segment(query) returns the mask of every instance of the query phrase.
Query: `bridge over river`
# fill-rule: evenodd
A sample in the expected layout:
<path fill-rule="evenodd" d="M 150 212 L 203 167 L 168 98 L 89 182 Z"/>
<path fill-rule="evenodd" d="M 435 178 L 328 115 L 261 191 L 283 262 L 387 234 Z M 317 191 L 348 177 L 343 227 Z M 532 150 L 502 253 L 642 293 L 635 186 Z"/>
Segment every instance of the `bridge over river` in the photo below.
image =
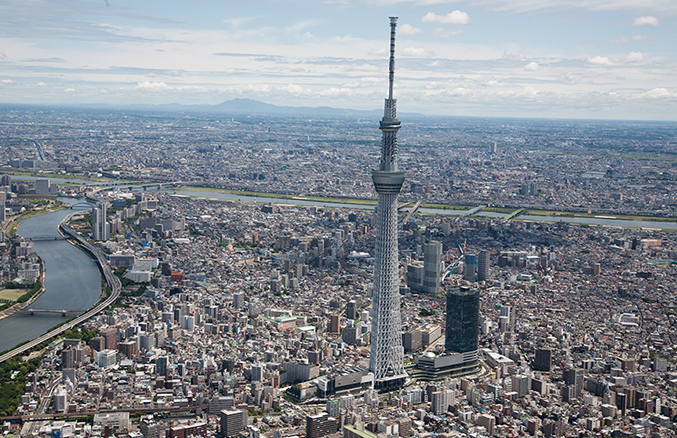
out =
<path fill-rule="evenodd" d="M 52 235 L 47 234 L 43 235 L 35 235 L 29 238 L 29 240 L 34 241 L 48 241 L 64 240 L 68 239 L 64 236 L 59 234 L 60 235 Z"/>
<path fill-rule="evenodd" d="M 14 312 L 20 314 L 26 314 L 30 315 L 39 314 L 60 314 L 63 316 L 76 316 L 86 311 L 87 310 L 69 310 L 47 309 L 36 309 L 28 308 L 24 309 Z"/>

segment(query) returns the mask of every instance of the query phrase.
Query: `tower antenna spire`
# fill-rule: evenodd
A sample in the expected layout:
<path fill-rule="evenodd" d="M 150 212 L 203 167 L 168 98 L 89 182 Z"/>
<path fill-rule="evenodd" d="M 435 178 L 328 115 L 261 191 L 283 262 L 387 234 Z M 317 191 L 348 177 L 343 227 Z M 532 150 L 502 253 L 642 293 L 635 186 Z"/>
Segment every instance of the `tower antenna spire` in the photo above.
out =
<path fill-rule="evenodd" d="M 389 99 L 393 99 L 394 74 L 395 68 L 395 42 L 397 21 L 397 17 L 390 17 L 391 36 L 390 37 L 390 48 L 389 71 Z"/>

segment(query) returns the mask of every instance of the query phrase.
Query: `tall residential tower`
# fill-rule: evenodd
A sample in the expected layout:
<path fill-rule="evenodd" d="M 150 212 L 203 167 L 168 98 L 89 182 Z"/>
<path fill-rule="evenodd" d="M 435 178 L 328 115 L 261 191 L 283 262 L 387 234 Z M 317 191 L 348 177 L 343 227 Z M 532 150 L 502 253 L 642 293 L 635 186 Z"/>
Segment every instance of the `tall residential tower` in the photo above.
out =
<path fill-rule="evenodd" d="M 106 221 L 107 205 L 105 201 L 100 201 L 102 202 L 97 202 L 96 206 L 92 208 L 92 238 L 95 240 L 108 240 L 110 235 L 108 222 Z"/>
<path fill-rule="evenodd" d="M 389 94 L 385 102 L 384 115 L 379 127 L 382 132 L 381 158 L 379 168 L 372 171 L 372 178 L 378 196 L 374 277 L 370 363 L 370 369 L 374 375 L 374 386 L 378 389 L 390 389 L 403 385 L 406 377 L 403 364 L 404 354 L 401 337 L 401 322 L 400 309 L 397 222 L 397 199 L 405 178 L 404 172 L 397 169 L 397 133 L 401 126 L 396 114 L 396 101 L 393 96 L 395 57 L 395 38 L 397 17 L 390 17 L 391 36 L 390 43 L 389 84 Z"/>

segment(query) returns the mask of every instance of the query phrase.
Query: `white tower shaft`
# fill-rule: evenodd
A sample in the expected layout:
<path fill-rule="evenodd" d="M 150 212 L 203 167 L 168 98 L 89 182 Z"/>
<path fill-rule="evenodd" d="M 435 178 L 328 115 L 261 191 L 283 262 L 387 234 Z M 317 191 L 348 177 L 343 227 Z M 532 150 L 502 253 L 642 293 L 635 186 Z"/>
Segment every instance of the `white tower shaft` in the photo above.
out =
<path fill-rule="evenodd" d="M 372 170 L 372 177 L 378 197 L 376 233 L 376 249 L 372 311 L 373 316 L 371 337 L 370 370 L 374 373 L 375 387 L 385 389 L 401 386 L 406 376 L 403 365 L 404 353 L 401 337 L 401 326 L 399 282 L 397 211 L 397 198 L 404 180 L 404 172 L 398 171 L 397 162 L 397 132 L 401 126 L 396 113 L 396 101 L 393 97 L 396 17 L 390 17 L 391 30 L 389 76 L 389 94 L 385 102 L 384 116 L 380 123 L 382 134 L 382 143 L 380 164 L 378 170 Z"/>

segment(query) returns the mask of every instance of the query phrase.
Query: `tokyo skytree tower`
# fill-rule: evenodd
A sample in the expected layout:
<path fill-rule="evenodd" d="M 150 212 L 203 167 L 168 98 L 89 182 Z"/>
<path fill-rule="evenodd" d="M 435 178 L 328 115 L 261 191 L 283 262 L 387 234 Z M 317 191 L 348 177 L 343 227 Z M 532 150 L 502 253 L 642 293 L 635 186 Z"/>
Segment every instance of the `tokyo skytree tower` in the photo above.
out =
<path fill-rule="evenodd" d="M 393 91 L 395 60 L 395 40 L 397 17 L 390 17 L 391 36 L 390 41 L 389 86 L 389 94 L 385 102 L 384 115 L 379 127 L 382 132 L 381 158 L 379 168 L 372 170 L 372 177 L 378 197 L 373 298 L 372 307 L 372 318 L 370 368 L 374 375 L 374 386 L 378 389 L 388 389 L 403 386 L 406 375 L 403 364 L 404 350 L 402 345 L 399 285 L 397 199 L 405 178 L 404 172 L 397 169 L 397 133 L 401 126 L 396 114 L 396 101 L 393 97 Z"/>

